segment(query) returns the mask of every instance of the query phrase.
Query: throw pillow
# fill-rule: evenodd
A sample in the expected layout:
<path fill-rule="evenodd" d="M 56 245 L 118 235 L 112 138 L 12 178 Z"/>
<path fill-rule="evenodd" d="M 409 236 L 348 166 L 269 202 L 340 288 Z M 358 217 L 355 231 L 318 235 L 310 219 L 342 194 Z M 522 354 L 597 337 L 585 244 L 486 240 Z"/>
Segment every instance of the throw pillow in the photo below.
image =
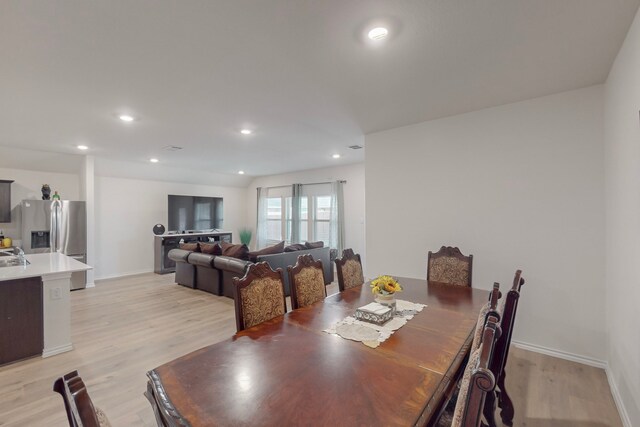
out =
<path fill-rule="evenodd" d="M 249 250 L 246 244 L 234 244 L 223 242 L 221 244 L 222 251 L 222 255 L 240 259 L 244 260 L 248 260 L 248 254 Z"/>
<path fill-rule="evenodd" d="M 222 255 L 222 249 L 218 243 L 200 243 L 200 249 L 202 253 L 214 255 Z"/>
<path fill-rule="evenodd" d="M 179 248 L 185 250 L 196 252 L 200 252 L 200 247 L 198 242 L 195 242 L 191 243 L 180 243 Z"/>
<path fill-rule="evenodd" d="M 257 261 L 257 257 L 260 255 L 278 254 L 284 252 L 284 240 L 274 245 L 269 246 L 259 250 L 249 252 L 248 255 L 250 261 L 255 262 Z"/>
<path fill-rule="evenodd" d="M 293 252 L 302 250 L 306 249 L 306 246 L 303 244 L 298 243 L 300 244 L 293 244 L 288 246 L 284 248 L 284 252 Z"/>
<path fill-rule="evenodd" d="M 316 242 L 305 242 L 305 246 L 307 249 L 311 249 L 320 248 L 324 247 L 324 242 L 322 241 L 318 241 Z"/>

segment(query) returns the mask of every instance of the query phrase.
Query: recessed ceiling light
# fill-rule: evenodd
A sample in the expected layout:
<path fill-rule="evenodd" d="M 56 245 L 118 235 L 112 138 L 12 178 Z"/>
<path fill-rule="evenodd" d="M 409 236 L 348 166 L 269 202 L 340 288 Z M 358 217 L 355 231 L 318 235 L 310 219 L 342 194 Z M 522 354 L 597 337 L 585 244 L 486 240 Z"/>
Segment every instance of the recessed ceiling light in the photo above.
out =
<path fill-rule="evenodd" d="M 371 40 L 381 40 L 386 38 L 388 34 L 388 30 L 386 28 L 382 27 L 378 27 L 369 31 L 368 36 Z"/>
<path fill-rule="evenodd" d="M 248 129 L 243 129 L 239 132 L 244 135 L 248 135 L 252 134 L 252 130 Z"/>
<path fill-rule="evenodd" d="M 148 160 L 152 163 L 157 163 L 160 161 L 156 158 L 152 158 Z"/>
<path fill-rule="evenodd" d="M 89 147 L 85 145 L 79 145 L 78 144 L 77 149 L 82 150 L 88 150 Z"/>
<path fill-rule="evenodd" d="M 239 173 L 237 174 L 241 174 L 242 175 L 246 173 L 242 170 L 241 170 L 237 172 Z"/>
<path fill-rule="evenodd" d="M 134 117 L 129 115 L 126 115 L 122 114 L 124 115 L 119 115 L 119 119 L 126 122 L 130 122 L 134 121 Z"/>
<path fill-rule="evenodd" d="M 341 155 L 336 153 L 337 154 L 333 154 L 332 157 L 332 158 L 337 159 L 341 157 Z"/>

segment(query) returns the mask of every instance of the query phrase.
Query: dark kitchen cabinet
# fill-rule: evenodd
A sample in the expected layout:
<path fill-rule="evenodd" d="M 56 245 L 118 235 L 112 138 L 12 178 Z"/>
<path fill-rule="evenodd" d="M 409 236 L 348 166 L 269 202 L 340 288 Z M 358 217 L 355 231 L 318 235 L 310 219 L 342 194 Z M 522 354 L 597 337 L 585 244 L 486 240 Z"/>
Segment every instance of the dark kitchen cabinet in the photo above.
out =
<path fill-rule="evenodd" d="M 40 276 L 31 278 L 0 281 L 0 365 L 30 357 L 42 354 L 44 344 L 43 329 L 43 307 L 42 282 Z"/>
<path fill-rule="evenodd" d="M 15 181 L 11 180 L 0 180 L 0 223 L 7 223 L 11 222 L 11 184 Z"/>

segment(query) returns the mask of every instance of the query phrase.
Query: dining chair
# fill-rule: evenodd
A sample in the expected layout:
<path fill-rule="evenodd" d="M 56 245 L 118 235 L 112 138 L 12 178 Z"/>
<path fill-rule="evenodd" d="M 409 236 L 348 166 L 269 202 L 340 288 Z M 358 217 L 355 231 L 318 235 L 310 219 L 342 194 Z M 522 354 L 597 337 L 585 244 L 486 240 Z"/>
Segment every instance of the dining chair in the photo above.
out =
<path fill-rule="evenodd" d="M 451 424 L 452 427 L 477 427 L 482 426 L 483 412 L 486 395 L 494 389 L 496 383 L 495 378 L 489 367 L 492 361 L 496 342 L 501 333 L 498 324 L 499 319 L 489 314 L 484 327 L 480 346 L 472 352 L 464 372 Z"/>
<path fill-rule="evenodd" d="M 326 296 L 326 290 L 324 282 L 324 275 L 322 261 L 320 260 L 314 261 L 312 255 L 308 254 L 299 255 L 295 266 L 289 266 L 287 267 L 291 292 L 291 305 L 293 310 L 310 305 L 323 300 Z"/>
<path fill-rule="evenodd" d="M 434 253 L 430 251 L 428 252 L 427 277 L 427 282 L 436 282 L 454 285 L 468 286 L 472 287 L 472 271 L 473 255 L 466 256 L 461 253 L 458 247 L 442 246 L 439 251 Z"/>
<path fill-rule="evenodd" d="M 284 288 L 284 278 L 282 269 L 272 270 L 267 262 L 259 262 L 249 266 L 245 275 L 241 278 L 233 277 L 237 332 L 246 329 L 286 313 L 286 304 Z"/>
<path fill-rule="evenodd" d="M 54 383 L 53 390 L 61 395 L 63 399 L 68 420 L 70 427 L 109 427 L 111 426 L 104 412 L 93 405 L 83 381 L 77 371 L 73 371 L 57 379 Z"/>
<path fill-rule="evenodd" d="M 513 425 L 514 409 L 513 403 L 505 387 L 505 378 L 506 374 L 505 369 L 511 341 L 521 288 L 525 282 L 521 270 L 517 270 L 514 276 L 513 285 L 501 302 L 498 312 L 500 316 L 500 327 L 502 334 L 496 344 L 495 355 L 490 366 L 497 383 L 495 391 L 488 395 L 485 407 L 485 417 L 490 426 L 496 426 L 495 415 L 496 404 L 501 409 L 500 415 L 504 425 Z"/>
<path fill-rule="evenodd" d="M 351 248 L 343 250 L 342 258 L 335 259 L 336 268 L 338 277 L 339 290 L 341 292 L 347 289 L 353 288 L 364 284 L 364 279 L 362 267 L 361 258 L 359 254 L 355 254 Z"/>
<path fill-rule="evenodd" d="M 498 305 L 501 294 L 499 288 L 499 283 L 495 282 L 487 303 L 481 308 L 476 325 L 474 336 L 471 347 L 472 352 L 480 346 L 484 329 L 488 316 L 492 316 L 500 320 L 500 315 L 498 311 Z"/>

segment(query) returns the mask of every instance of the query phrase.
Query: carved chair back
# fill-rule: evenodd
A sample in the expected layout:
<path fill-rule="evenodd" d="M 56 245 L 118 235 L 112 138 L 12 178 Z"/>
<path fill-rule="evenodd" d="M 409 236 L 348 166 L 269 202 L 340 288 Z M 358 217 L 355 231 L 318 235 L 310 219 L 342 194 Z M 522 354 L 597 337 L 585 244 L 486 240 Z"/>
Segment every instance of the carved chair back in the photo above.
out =
<path fill-rule="evenodd" d="M 499 320 L 501 315 L 498 312 L 498 302 L 501 295 L 499 288 L 499 283 L 494 283 L 492 291 L 489 296 L 489 300 L 482 308 L 479 314 L 477 322 L 474 336 L 471 348 L 472 352 L 478 348 L 482 341 L 482 336 L 488 317 L 491 316 Z"/>
<path fill-rule="evenodd" d="M 335 261 L 338 278 L 339 289 L 341 292 L 347 289 L 363 285 L 364 281 L 361 259 L 359 254 L 355 254 L 351 248 L 343 250 L 342 258 L 335 259 Z"/>
<path fill-rule="evenodd" d="M 505 388 L 505 371 L 517 310 L 520 295 L 520 291 L 525 282 L 521 270 L 517 270 L 514 276 L 513 284 L 506 296 L 502 298 L 498 312 L 500 316 L 500 326 L 502 334 L 496 344 L 495 355 L 490 366 L 490 368 L 495 377 L 497 384 L 497 390 L 498 406 L 502 409 L 501 413 L 501 417 L 504 423 L 511 425 L 514 413 L 514 409 L 513 404 Z M 492 401 L 491 404 L 486 410 L 487 418 L 493 418 L 493 414 L 495 407 Z"/>
<path fill-rule="evenodd" d="M 324 282 L 324 275 L 322 261 L 320 260 L 314 261 L 312 255 L 308 254 L 298 256 L 296 264 L 292 267 L 287 267 L 291 292 L 291 305 L 294 310 L 298 308 L 307 306 L 323 300 L 326 296 L 326 290 Z"/>
<path fill-rule="evenodd" d="M 473 255 L 465 256 L 461 252 L 457 247 L 442 246 L 437 253 L 428 252 L 427 275 L 428 282 L 435 282 L 472 287 L 472 271 Z"/>
<path fill-rule="evenodd" d="M 496 384 L 494 375 L 489 368 L 492 360 L 496 342 L 501 332 L 498 324 L 498 320 L 494 315 L 489 315 L 483 330 L 481 345 L 472 352 L 463 376 L 454 413 L 452 427 L 477 427 L 481 425 L 485 400 L 487 393 L 492 392 Z"/>
<path fill-rule="evenodd" d="M 260 262 L 249 266 L 245 275 L 241 279 L 233 277 L 237 332 L 246 329 L 286 313 L 286 304 L 284 288 L 284 278 L 282 269 L 272 270 L 267 262 Z"/>
<path fill-rule="evenodd" d="M 53 390 L 61 395 L 63 399 L 68 420 L 70 427 L 97 427 L 109 425 L 103 413 L 95 408 L 89 396 L 88 392 L 84 383 L 77 371 L 73 371 L 57 379 L 54 383 Z"/>

